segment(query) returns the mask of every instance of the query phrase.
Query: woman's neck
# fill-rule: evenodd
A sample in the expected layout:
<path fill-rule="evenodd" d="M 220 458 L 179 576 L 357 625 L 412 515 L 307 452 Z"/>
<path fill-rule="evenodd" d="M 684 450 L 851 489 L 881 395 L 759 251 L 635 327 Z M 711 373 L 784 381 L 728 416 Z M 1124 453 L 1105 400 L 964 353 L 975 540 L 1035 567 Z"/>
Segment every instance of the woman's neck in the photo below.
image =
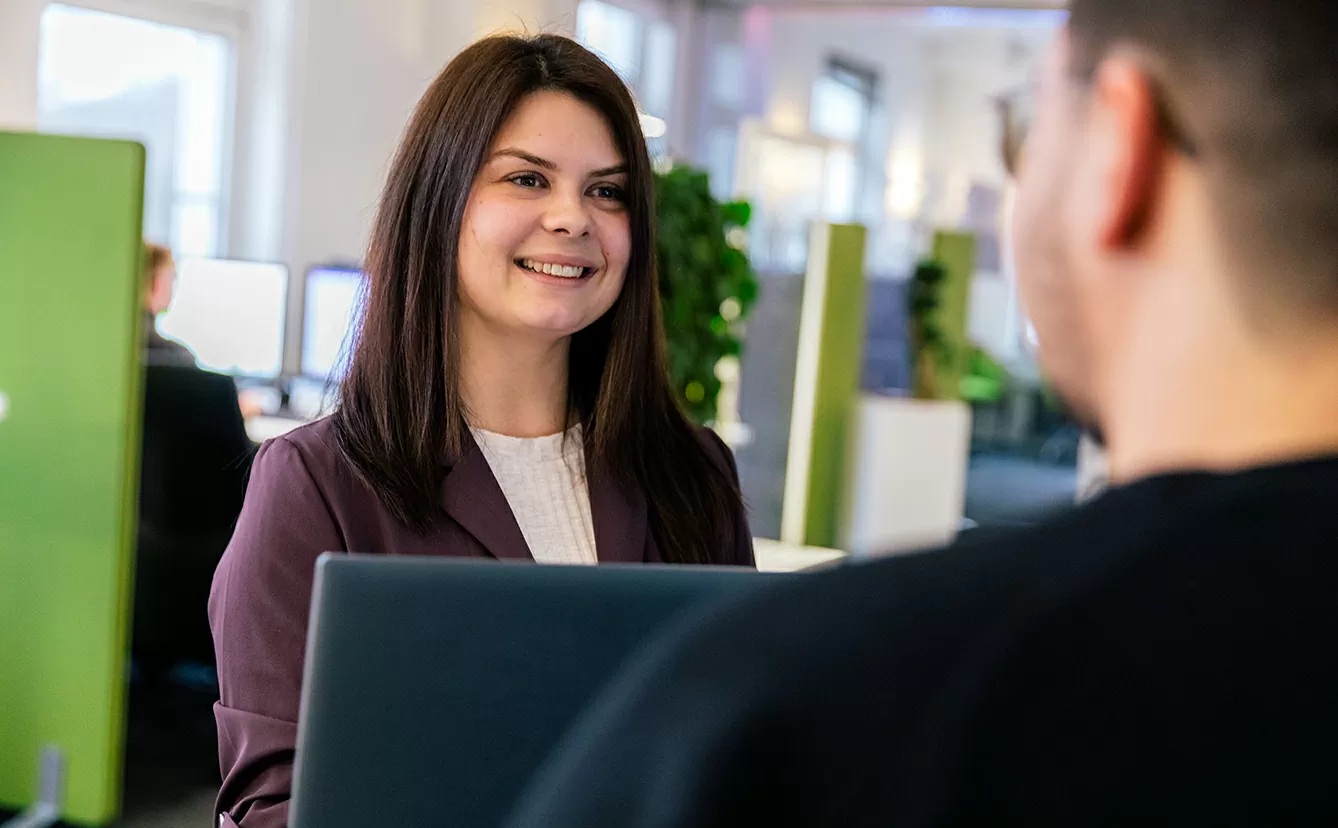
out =
<path fill-rule="evenodd" d="M 569 424 L 568 369 L 569 337 L 547 342 L 532 339 L 500 337 L 467 325 L 461 330 L 461 391 L 471 427 L 514 437 L 535 437 L 551 435 L 565 430 Z"/>

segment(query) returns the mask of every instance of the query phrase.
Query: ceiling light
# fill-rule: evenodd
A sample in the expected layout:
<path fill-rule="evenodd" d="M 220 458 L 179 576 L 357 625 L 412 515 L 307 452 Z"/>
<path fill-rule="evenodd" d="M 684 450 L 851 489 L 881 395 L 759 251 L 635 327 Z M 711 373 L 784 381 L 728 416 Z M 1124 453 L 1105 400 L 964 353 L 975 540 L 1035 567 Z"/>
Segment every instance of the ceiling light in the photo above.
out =
<path fill-rule="evenodd" d="M 639 118 L 642 131 L 646 138 L 659 138 L 664 136 L 667 132 L 667 124 L 663 119 L 644 113 L 639 113 Z"/>

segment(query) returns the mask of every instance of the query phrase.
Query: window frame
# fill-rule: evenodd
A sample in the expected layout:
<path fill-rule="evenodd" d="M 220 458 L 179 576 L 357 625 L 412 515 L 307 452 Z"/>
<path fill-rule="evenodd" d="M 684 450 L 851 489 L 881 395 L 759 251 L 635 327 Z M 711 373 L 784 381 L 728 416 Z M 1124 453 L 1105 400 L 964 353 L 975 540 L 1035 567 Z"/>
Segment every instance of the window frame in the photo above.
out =
<path fill-rule="evenodd" d="M 849 203 L 841 212 L 843 221 L 863 221 L 861 210 L 869 177 L 864 173 L 870 161 L 868 157 L 870 135 L 879 105 L 878 97 L 879 79 L 877 71 L 832 53 L 825 58 L 821 70 L 813 79 L 810 90 L 807 131 L 829 144 L 828 164 L 835 152 L 848 152 L 854 159 L 854 187 L 850 194 Z M 857 93 L 863 105 L 863 112 L 858 132 L 853 139 L 847 140 L 824 135 L 813 128 L 814 92 L 821 80 L 832 81 Z M 826 203 L 826 192 L 821 215 L 829 220 L 833 219 Z"/>

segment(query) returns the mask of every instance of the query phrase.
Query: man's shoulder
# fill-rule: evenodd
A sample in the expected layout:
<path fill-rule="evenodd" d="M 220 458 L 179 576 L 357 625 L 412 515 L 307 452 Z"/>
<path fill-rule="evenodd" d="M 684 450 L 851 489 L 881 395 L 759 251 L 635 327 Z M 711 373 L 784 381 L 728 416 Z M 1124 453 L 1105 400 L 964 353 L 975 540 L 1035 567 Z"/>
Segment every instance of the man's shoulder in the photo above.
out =
<path fill-rule="evenodd" d="M 155 330 L 150 329 L 147 335 L 146 354 L 148 364 L 178 366 L 196 368 L 197 362 L 194 354 L 186 345 L 164 337 Z"/>
<path fill-rule="evenodd" d="M 827 681 L 875 685 L 884 689 L 909 679 L 923 683 L 946 678 L 953 670 L 982 654 L 996 653 L 1009 628 L 1028 623 L 1096 588 L 1108 572 L 1149 539 L 1147 531 L 1114 525 L 1118 511 L 1097 503 L 1039 526 L 993 533 L 970 533 L 947 548 L 854 563 L 828 571 L 787 578 L 742 599 L 722 604 L 681 637 L 681 658 L 709 660 L 714 671 L 728 671 L 754 692 L 791 692 L 805 688 L 805 682 L 759 681 L 758 676 L 825 674 Z M 907 690 L 930 692 L 924 685 Z"/>
<path fill-rule="evenodd" d="M 1297 694 L 1310 692 L 1311 706 L 1290 705 L 1304 714 L 1315 708 L 1314 661 L 1331 607 L 1334 566 L 1325 522 L 1333 490 L 1315 491 L 1338 474 L 1327 467 L 1236 476 L 1182 475 L 1125 486 L 1043 525 L 997 534 L 970 533 L 948 548 L 778 579 L 678 622 L 628 670 L 571 740 L 576 748 L 537 785 L 525 826 L 631 825 L 622 798 L 648 766 L 659 774 L 637 803 L 661 825 L 735 825 L 734 816 L 767 805 L 784 824 L 913 824 L 925 814 L 963 803 L 951 786 L 1005 778 L 1018 767 L 1050 799 L 1069 789 L 1081 792 L 1087 766 L 1070 757 L 1101 757 L 1117 782 L 1147 763 L 1148 733 L 1136 726 L 1075 727 L 1117 721 L 1132 709 L 1172 711 L 1177 721 L 1203 721 L 1201 704 L 1218 697 L 1217 710 L 1253 712 L 1248 701 L 1268 694 L 1240 677 L 1273 684 L 1290 664 Z M 1294 538 L 1284 562 L 1276 560 L 1277 539 Z M 1278 658 L 1276 642 L 1303 639 Z M 1259 621 L 1271 620 L 1273 633 L 1260 634 Z M 981 807 L 997 806 L 982 787 Z M 1240 659 L 1243 642 L 1259 651 Z"/>
<path fill-rule="evenodd" d="M 986 539 L 967 539 L 946 549 L 859 563 L 818 573 L 782 577 L 679 621 L 633 663 L 570 740 L 578 749 L 536 785 L 534 819 L 521 825 L 613 824 L 602 800 L 622 783 L 583 773 L 592 760 L 660 768 L 664 780 L 643 805 L 665 812 L 664 825 L 723 824 L 717 817 L 766 788 L 766 802 L 799 810 L 775 816 L 792 824 L 861 824 L 855 814 L 869 809 L 874 798 L 915 794 L 903 784 L 903 760 L 932 753 L 936 716 L 950 716 L 963 707 L 953 689 L 968 683 L 1016 616 L 1027 611 L 1018 601 L 1062 544 L 1065 527 L 1047 526 Z M 560 793 L 587 784 L 593 790 L 576 796 Z"/>
<path fill-rule="evenodd" d="M 1194 594 L 1201 609 L 1211 600 L 1226 607 L 1256 599 L 1265 586 L 1262 565 L 1279 544 L 1287 544 L 1289 564 L 1306 573 L 1276 586 L 1274 600 L 1315 591 L 1311 584 L 1332 570 L 1327 552 L 1328 524 L 1336 463 L 1270 469 L 1237 476 L 1184 475 L 1146 481 L 1115 490 L 1042 525 L 999 533 L 968 533 L 948 548 L 863 563 L 794 578 L 722 607 L 680 639 L 687 651 L 706 653 L 718 664 L 739 663 L 737 685 L 755 684 L 748 692 L 792 692 L 795 687 L 751 677 L 829 671 L 830 680 L 879 692 L 902 683 L 907 672 L 931 681 L 952 682 L 973 671 L 989 671 L 1030 655 L 1037 640 L 1089 631 L 1105 635 L 1121 623 L 1126 642 L 1136 636 L 1158 653 L 1163 621 L 1148 594 Z M 1204 589 L 1204 572 L 1213 572 L 1213 590 Z"/>
<path fill-rule="evenodd" d="M 891 622 L 900 620 L 924 623 L 940 620 L 958 624 L 966 617 L 990 616 L 1028 584 L 1062 563 L 1071 571 L 1073 562 L 1084 557 L 1070 545 L 1088 521 L 1073 515 L 1044 525 L 1003 530 L 973 530 L 946 547 L 853 561 L 843 566 L 790 579 L 754 598 L 756 604 L 782 603 L 805 611 L 786 615 L 795 626 L 808 626 L 812 621 L 875 630 L 852 623 L 857 613 Z M 882 629 L 879 634 L 887 636 L 896 630 Z M 741 614 L 755 611 L 740 605 Z"/>

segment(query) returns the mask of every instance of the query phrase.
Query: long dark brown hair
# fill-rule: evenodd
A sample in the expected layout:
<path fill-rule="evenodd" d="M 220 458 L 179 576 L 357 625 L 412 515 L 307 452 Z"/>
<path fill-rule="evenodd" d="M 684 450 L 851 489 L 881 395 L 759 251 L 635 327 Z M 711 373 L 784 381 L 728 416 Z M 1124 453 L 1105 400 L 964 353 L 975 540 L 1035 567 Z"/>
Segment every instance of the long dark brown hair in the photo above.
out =
<path fill-rule="evenodd" d="M 370 280 L 361 328 L 333 417 L 339 448 L 392 514 L 414 530 L 427 531 L 438 511 L 443 459 L 459 458 L 470 438 L 460 388 L 457 275 L 459 236 L 471 188 L 497 131 L 525 97 L 545 89 L 570 94 L 600 112 L 628 166 L 626 203 L 632 246 L 622 292 L 606 315 L 572 337 L 568 397 L 583 424 L 587 464 L 645 492 L 650 529 L 666 562 L 709 563 L 731 559 L 743 515 L 740 495 L 730 470 L 714 459 L 675 401 L 667 377 L 654 255 L 655 201 L 650 163 L 633 98 L 617 75 L 591 52 L 564 36 L 541 35 L 533 37 L 499 36 L 478 41 L 457 56 L 433 82 L 414 113 L 388 175 L 364 266 Z"/>

